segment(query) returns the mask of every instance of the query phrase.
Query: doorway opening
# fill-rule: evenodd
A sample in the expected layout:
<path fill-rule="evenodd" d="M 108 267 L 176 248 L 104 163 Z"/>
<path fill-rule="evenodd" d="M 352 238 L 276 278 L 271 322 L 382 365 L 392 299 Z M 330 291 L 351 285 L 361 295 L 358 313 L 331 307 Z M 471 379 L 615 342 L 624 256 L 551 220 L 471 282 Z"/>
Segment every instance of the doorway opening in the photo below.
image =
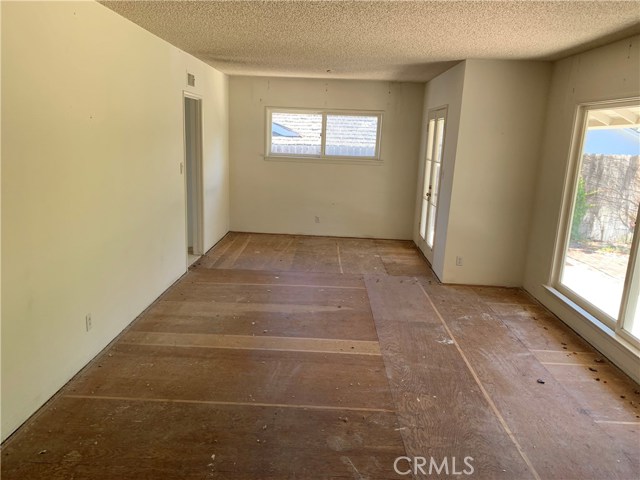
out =
<path fill-rule="evenodd" d="M 433 265 L 433 251 L 436 238 L 436 223 L 440 183 L 442 172 L 442 161 L 444 141 L 446 115 L 447 111 L 445 107 L 433 110 L 428 113 L 427 134 L 427 141 L 421 187 L 422 194 L 420 204 L 419 231 L 418 246 L 422 251 L 429 262 Z"/>
<path fill-rule="evenodd" d="M 184 98 L 184 110 L 185 170 L 186 216 L 187 267 L 193 264 L 203 253 L 203 211 L 202 167 L 202 99 L 185 93 Z"/>

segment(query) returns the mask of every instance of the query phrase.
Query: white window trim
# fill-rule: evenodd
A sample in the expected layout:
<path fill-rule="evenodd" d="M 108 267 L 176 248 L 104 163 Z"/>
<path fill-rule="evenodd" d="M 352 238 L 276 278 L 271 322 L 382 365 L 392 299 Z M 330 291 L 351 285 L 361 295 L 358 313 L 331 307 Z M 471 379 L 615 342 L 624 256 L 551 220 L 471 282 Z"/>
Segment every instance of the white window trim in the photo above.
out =
<path fill-rule="evenodd" d="M 609 107 L 614 108 L 636 105 L 640 102 L 640 97 L 633 97 L 623 99 L 582 103 L 577 105 L 573 122 L 573 129 L 562 197 L 562 208 L 559 216 L 551 274 L 546 289 L 584 319 L 592 323 L 605 332 L 610 332 L 624 343 L 631 343 L 636 349 L 640 347 L 640 341 L 631 335 L 623 329 L 623 322 L 630 279 L 630 273 L 634 267 L 635 255 L 640 243 L 640 221 L 636 226 L 624 287 L 620 310 L 616 320 L 560 282 L 564 264 L 563 260 L 568 246 L 577 185 L 582 156 L 582 151 L 588 112 Z"/>
<path fill-rule="evenodd" d="M 623 330 L 613 329 L 606 325 L 599 319 L 587 311 L 580 305 L 565 295 L 556 288 L 549 285 L 545 285 L 542 287 L 556 299 L 572 310 L 579 318 L 593 326 L 621 345 L 627 350 L 633 353 L 635 356 L 640 357 L 640 346 L 635 338 Z"/>
<path fill-rule="evenodd" d="M 381 165 L 384 163 L 381 157 L 381 144 L 383 111 L 358 110 L 317 109 L 311 108 L 292 108 L 266 107 L 265 124 L 265 152 L 263 156 L 265 161 L 323 163 L 336 164 L 354 164 Z M 294 113 L 317 114 L 322 115 L 321 145 L 321 155 L 303 154 L 285 154 L 281 153 L 275 154 L 271 154 L 272 113 Z M 374 116 L 378 118 L 377 126 L 375 156 L 352 156 L 328 155 L 325 153 L 326 143 L 326 124 L 328 115 Z"/>

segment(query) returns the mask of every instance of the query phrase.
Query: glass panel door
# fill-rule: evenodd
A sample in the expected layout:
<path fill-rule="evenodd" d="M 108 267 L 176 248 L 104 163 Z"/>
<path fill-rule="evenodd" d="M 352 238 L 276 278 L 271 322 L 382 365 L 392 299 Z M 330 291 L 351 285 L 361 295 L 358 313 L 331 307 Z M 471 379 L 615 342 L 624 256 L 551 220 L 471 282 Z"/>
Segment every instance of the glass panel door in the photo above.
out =
<path fill-rule="evenodd" d="M 428 259 L 432 261 L 432 252 L 435 240 L 436 221 L 442 161 L 445 127 L 446 107 L 429 112 L 428 116 L 427 133 L 427 141 L 421 190 L 419 225 L 419 240 L 418 245 Z"/>
<path fill-rule="evenodd" d="M 445 121 L 444 117 L 437 118 L 436 129 L 436 135 L 434 145 L 434 159 L 432 163 L 431 178 L 432 179 L 429 191 L 430 194 L 428 199 L 429 209 L 427 223 L 426 241 L 428 246 L 432 249 L 434 244 L 435 230 L 435 223 L 437 211 L 441 167 L 444 130 L 444 125 Z"/>
<path fill-rule="evenodd" d="M 428 134 L 427 146 L 423 179 L 423 184 L 421 202 L 421 207 L 420 226 L 419 230 L 422 240 L 426 240 L 427 230 L 427 218 L 431 185 L 432 155 L 435 124 L 435 120 L 431 119 L 428 124 Z"/>

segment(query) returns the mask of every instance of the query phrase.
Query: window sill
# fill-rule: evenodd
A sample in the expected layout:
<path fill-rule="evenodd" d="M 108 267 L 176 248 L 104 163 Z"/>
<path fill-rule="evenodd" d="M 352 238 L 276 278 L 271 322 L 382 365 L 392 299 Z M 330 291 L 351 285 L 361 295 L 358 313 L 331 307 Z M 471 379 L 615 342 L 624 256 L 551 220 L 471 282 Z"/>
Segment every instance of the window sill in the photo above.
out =
<path fill-rule="evenodd" d="M 628 340 L 622 335 L 618 333 L 591 314 L 562 293 L 553 287 L 548 285 L 543 285 L 544 289 L 553 296 L 553 297 L 561 302 L 586 322 L 600 331 L 608 337 L 633 354 L 637 357 L 640 357 L 640 349 L 633 343 Z"/>
<path fill-rule="evenodd" d="M 351 157 L 328 157 L 306 156 L 292 156 L 263 155 L 264 161 L 279 162 L 308 163 L 335 164 L 368 165 L 371 166 L 381 166 L 385 163 L 382 159 Z"/>

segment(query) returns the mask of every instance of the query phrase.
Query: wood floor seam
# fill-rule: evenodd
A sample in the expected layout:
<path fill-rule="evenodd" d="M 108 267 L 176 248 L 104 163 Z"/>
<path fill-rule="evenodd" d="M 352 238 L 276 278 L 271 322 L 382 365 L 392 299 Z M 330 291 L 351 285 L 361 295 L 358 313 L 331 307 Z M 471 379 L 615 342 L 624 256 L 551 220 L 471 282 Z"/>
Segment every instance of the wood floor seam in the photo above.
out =
<path fill-rule="evenodd" d="M 362 340 L 340 339 L 316 337 L 298 337 L 276 336 L 269 336 L 263 335 L 259 336 L 245 335 L 222 334 L 217 336 L 233 339 L 234 338 L 249 338 L 272 339 L 277 340 L 281 339 L 302 340 L 308 340 L 312 341 L 316 340 L 323 341 L 340 342 L 362 344 L 378 345 L 378 342 L 373 340 Z M 192 336 L 196 337 L 206 335 L 201 333 L 193 333 L 189 332 L 181 333 L 177 333 L 171 332 L 172 335 L 188 336 Z M 157 333 L 157 332 L 141 330 L 135 330 L 135 332 L 146 333 Z"/>
<path fill-rule="evenodd" d="M 582 363 L 562 362 L 541 362 L 539 363 L 543 365 L 558 366 L 569 366 L 590 367 L 596 367 L 599 365 L 596 363 L 590 363 L 586 364 Z"/>
<path fill-rule="evenodd" d="M 388 409 L 364 407 L 299 404 L 270 403 L 256 402 L 239 402 L 217 401 L 178 399 L 113 396 L 87 395 L 65 394 L 61 398 L 68 398 L 92 400 L 126 401 L 139 402 L 168 403 L 201 404 L 205 405 L 234 406 L 268 407 L 275 408 L 291 408 L 307 410 L 349 411 L 356 412 L 387 413 L 395 413 L 394 409 Z"/>
<path fill-rule="evenodd" d="M 640 426 L 640 422 L 623 421 L 603 420 L 594 420 L 595 423 L 602 424 L 624 425 L 635 425 Z"/>
<path fill-rule="evenodd" d="M 229 240 L 225 245 L 221 246 L 223 248 L 222 251 L 216 251 L 215 252 L 216 254 L 220 256 L 224 255 L 235 242 L 237 240 L 237 236 L 236 238 L 232 238 L 230 242 Z M 216 250 L 216 246 L 215 246 L 209 251 L 213 253 L 215 249 Z M 221 241 L 221 242 L 227 238 L 227 236 L 225 236 Z M 206 256 L 210 252 L 207 252 Z"/>
<path fill-rule="evenodd" d="M 340 248 L 338 242 L 336 242 L 337 254 L 339 269 L 340 273 L 343 274 L 344 274 L 343 266 L 342 264 L 340 252 Z"/>
<path fill-rule="evenodd" d="M 530 349 L 528 350 L 534 353 L 560 353 L 567 354 L 569 350 L 558 350 L 538 349 Z M 572 349 L 571 353 L 576 354 L 588 354 L 591 352 L 577 351 L 573 351 Z"/>
<path fill-rule="evenodd" d="M 215 349 L 222 350 L 236 350 L 259 351 L 287 352 L 310 353 L 344 355 L 365 356 L 381 356 L 381 353 L 356 352 L 344 351 L 319 350 L 275 348 L 243 347 L 221 346 L 199 345 L 177 344 L 149 343 L 121 341 L 121 344 L 126 345 L 135 345 L 157 347 L 197 348 Z"/>
<path fill-rule="evenodd" d="M 432 307 L 447 333 L 450 337 L 479 388 L 493 412 L 523 459 L 527 465 L 531 473 L 536 480 L 541 480 L 540 476 L 536 470 L 528 456 L 511 430 L 506 421 L 485 388 L 470 362 L 441 314 L 421 283 L 416 278 L 416 281 L 430 305 Z"/>
<path fill-rule="evenodd" d="M 194 281 L 190 281 L 191 284 L 208 285 L 219 285 L 223 286 L 227 285 L 232 286 L 245 286 L 284 287 L 324 289 L 336 289 L 359 290 L 365 290 L 365 287 L 345 286 L 321 285 L 293 284 L 262 283 L 251 283 L 229 282 L 212 282 Z"/>
<path fill-rule="evenodd" d="M 248 235 L 241 247 L 234 255 L 232 255 L 230 259 L 230 263 L 231 267 L 233 267 L 244 251 L 249 243 L 251 239 L 251 235 Z"/>

